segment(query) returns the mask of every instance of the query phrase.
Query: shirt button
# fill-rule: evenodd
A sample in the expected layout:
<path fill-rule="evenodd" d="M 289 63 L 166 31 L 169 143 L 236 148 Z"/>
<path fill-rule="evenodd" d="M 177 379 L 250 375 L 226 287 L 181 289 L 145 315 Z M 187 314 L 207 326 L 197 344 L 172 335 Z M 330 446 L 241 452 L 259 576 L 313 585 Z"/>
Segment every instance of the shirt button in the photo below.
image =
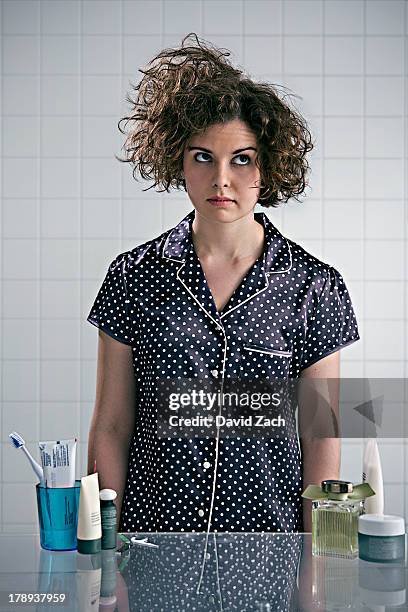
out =
<path fill-rule="evenodd" d="M 208 560 L 212 557 L 211 556 L 210 553 L 206 553 L 205 555 L 205 559 Z"/>
<path fill-rule="evenodd" d="M 206 461 L 203 463 L 203 467 L 206 469 L 210 468 L 211 466 L 210 462 Z"/>
<path fill-rule="evenodd" d="M 210 371 L 211 373 L 214 377 L 218 377 L 218 370 L 216 369 L 214 369 Z"/>
<path fill-rule="evenodd" d="M 203 509 L 199 509 L 198 511 L 198 515 L 201 517 L 205 516 L 203 515 L 205 514 Z"/>

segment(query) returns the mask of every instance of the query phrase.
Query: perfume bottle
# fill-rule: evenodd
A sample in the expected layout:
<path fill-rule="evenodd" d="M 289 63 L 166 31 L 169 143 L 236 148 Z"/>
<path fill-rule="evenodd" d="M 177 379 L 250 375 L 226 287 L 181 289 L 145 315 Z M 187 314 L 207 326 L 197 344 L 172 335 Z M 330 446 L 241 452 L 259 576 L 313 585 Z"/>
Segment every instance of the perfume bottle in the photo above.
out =
<path fill-rule="evenodd" d="M 358 519 L 364 510 L 364 500 L 360 498 L 356 499 L 347 497 L 353 493 L 353 485 L 350 481 L 334 480 L 324 480 L 321 484 L 321 492 L 326 495 L 322 498 L 312 500 L 312 554 L 352 559 L 358 557 Z"/>

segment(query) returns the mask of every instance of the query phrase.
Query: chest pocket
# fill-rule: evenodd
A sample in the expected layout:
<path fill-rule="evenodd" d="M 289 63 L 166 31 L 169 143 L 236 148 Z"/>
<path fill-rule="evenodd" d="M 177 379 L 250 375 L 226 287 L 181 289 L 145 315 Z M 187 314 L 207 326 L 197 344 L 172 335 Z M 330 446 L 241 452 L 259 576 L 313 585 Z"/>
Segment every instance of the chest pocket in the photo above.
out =
<path fill-rule="evenodd" d="M 262 379 L 284 378 L 288 378 L 290 369 L 290 365 L 292 357 L 292 351 L 276 349 L 261 345 L 250 343 L 246 343 L 241 346 L 240 366 L 240 378 L 258 378 Z"/>

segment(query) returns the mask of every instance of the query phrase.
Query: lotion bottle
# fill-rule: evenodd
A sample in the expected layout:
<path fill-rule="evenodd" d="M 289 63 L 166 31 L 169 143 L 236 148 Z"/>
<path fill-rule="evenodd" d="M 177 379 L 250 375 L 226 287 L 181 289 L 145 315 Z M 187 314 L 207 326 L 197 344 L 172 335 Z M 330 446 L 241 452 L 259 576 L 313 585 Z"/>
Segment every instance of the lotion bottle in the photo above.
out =
<path fill-rule="evenodd" d="M 77 544 L 78 552 L 84 554 L 95 554 L 101 552 L 101 540 L 102 536 L 100 506 L 98 472 L 90 475 L 82 477 L 81 481 L 77 535 Z"/>
<path fill-rule="evenodd" d="M 377 440 L 374 438 L 368 438 L 365 443 L 363 461 L 363 482 L 367 482 L 375 492 L 374 496 L 365 499 L 364 504 L 364 512 L 367 514 L 384 514 L 384 498 L 383 479 L 381 463 Z"/>

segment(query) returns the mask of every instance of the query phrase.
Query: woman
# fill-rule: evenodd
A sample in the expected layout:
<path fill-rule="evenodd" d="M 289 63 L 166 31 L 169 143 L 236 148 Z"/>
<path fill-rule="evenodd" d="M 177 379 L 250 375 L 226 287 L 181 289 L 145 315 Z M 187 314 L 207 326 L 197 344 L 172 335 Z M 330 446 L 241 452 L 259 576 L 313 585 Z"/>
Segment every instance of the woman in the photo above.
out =
<path fill-rule="evenodd" d="M 158 438 L 157 433 L 157 379 L 199 378 L 223 382 L 231 378 L 336 378 L 339 374 L 339 349 L 359 338 L 355 316 L 343 279 L 333 267 L 320 261 L 281 234 L 264 213 L 253 213 L 256 203 L 272 208 L 304 192 L 308 165 L 304 157 L 313 146 L 304 120 L 279 97 L 272 85 L 255 83 L 227 61 L 226 55 L 196 39 L 198 45 L 184 46 L 179 49 L 166 49 L 153 59 L 136 89 L 135 114 L 121 120 L 132 125 L 126 143 L 127 159 L 144 178 L 155 178 L 155 185 L 185 187 L 194 210 L 169 231 L 114 258 L 87 320 L 100 328 L 96 400 L 89 438 L 89 469 L 97 461 L 101 486 L 117 490 L 121 531 L 310 531 L 310 511 L 299 495 L 307 484 L 338 476 L 340 451 L 338 440 L 302 438 L 301 449 L 296 438 Z M 299 424 L 306 420 L 299 410 Z"/>

